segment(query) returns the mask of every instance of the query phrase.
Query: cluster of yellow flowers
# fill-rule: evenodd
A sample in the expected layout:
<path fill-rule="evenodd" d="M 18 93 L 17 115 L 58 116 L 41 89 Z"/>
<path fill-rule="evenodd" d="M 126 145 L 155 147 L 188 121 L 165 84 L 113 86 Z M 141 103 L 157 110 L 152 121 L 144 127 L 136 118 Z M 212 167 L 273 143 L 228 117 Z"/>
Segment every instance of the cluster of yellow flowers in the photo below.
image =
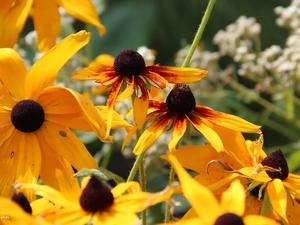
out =
<path fill-rule="evenodd" d="M 106 106 L 95 106 L 90 99 L 71 89 L 53 85 L 59 70 L 72 56 L 89 42 L 91 33 L 83 31 L 70 35 L 55 46 L 55 40 L 59 33 L 60 29 L 57 7 L 61 6 L 73 16 L 97 27 L 100 34 L 106 33 L 90 0 L 8 0 L 0 3 L 0 48 L 0 224 L 101 224 L 111 225 L 122 224 L 129 225 L 138 224 L 139 218 L 137 213 L 141 212 L 142 224 L 146 224 L 146 208 L 161 202 L 167 202 L 165 223 L 219 225 L 261 224 L 265 225 L 288 224 L 295 225 L 300 223 L 300 177 L 289 173 L 288 165 L 280 149 L 267 156 L 263 149 L 263 138 L 260 127 L 236 116 L 217 111 L 205 106 L 196 104 L 195 98 L 187 84 L 199 81 L 207 75 L 208 71 L 196 68 L 180 68 L 156 65 L 146 65 L 145 60 L 138 52 L 128 49 L 123 51 L 106 65 L 100 65 L 94 62 L 87 68 L 75 72 L 72 78 L 84 80 L 94 80 L 109 90 Z M 137 158 L 126 182 L 119 182 L 112 190 L 94 171 L 98 166 L 95 160 L 72 130 L 94 132 L 102 142 L 113 142 L 110 130 L 123 127 L 127 129 L 128 134 L 123 143 L 123 149 L 134 134 L 139 137 L 133 151 Z M 166 129 L 172 129 L 172 137 L 169 141 L 170 153 L 160 157 L 171 164 L 170 183 L 164 190 L 154 193 L 146 192 L 144 184 L 133 181 L 138 168 L 142 166 L 144 153 Z M 38 35 L 39 49 L 45 53 L 28 71 L 21 57 L 12 48 L 30 12 Z M 191 209 L 180 219 L 171 217 L 172 197 L 174 193 L 184 195 L 191 205 Z M 204 136 L 209 143 L 202 146 L 187 146 L 179 147 L 179 142 L 185 133 L 189 134 L 189 126 L 192 126 Z M 129 124 L 114 109 L 115 103 L 131 97 L 133 109 L 127 114 L 134 117 L 134 124 Z M 153 100 L 149 94 L 151 86 L 159 89 L 172 88 L 164 101 Z M 245 140 L 241 132 L 261 134 L 256 141 Z M 78 179 L 73 169 L 89 171 L 86 177 Z M 197 172 L 196 177 L 191 177 L 184 168 Z M 180 184 L 173 182 L 175 173 L 177 174 Z"/>

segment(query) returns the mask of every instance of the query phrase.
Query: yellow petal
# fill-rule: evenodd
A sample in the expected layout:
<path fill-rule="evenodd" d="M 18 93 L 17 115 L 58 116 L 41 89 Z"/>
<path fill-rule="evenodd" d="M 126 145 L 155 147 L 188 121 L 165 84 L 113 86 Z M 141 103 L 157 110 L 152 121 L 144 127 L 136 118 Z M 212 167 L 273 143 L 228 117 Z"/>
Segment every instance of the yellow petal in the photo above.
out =
<path fill-rule="evenodd" d="M 46 199 L 58 205 L 66 208 L 70 207 L 71 208 L 75 205 L 74 202 L 72 202 L 68 200 L 58 191 L 46 185 L 32 184 L 24 184 L 18 189 L 22 192 L 25 190 L 31 190 L 37 195 L 41 196 Z"/>
<path fill-rule="evenodd" d="M 176 84 L 188 83 L 192 83 L 200 80 L 207 75 L 208 71 L 199 69 L 197 68 L 182 68 L 163 66 L 147 66 L 145 71 L 151 71 L 156 73 L 160 75 L 168 81 L 168 82 Z"/>
<path fill-rule="evenodd" d="M 42 125 L 41 129 L 43 137 L 46 143 L 54 149 L 60 155 L 64 158 L 73 166 L 78 170 L 85 168 L 95 168 L 98 166 L 96 162 L 85 147 L 83 143 L 79 140 L 75 134 L 67 128 L 59 124 L 48 123 L 46 122 Z"/>
<path fill-rule="evenodd" d="M 125 147 L 132 137 L 136 132 L 138 130 L 137 126 L 133 126 L 135 127 L 132 127 L 129 131 L 122 144 L 122 149 L 123 151 Z"/>
<path fill-rule="evenodd" d="M 106 137 L 109 135 L 112 124 L 113 114 L 113 108 L 118 94 L 122 86 L 123 82 L 123 78 L 120 76 L 117 81 L 116 81 L 112 87 L 107 100 L 107 105 L 108 111 L 107 118 L 107 122 Z"/>
<path fill-rule="evenodd" d="M 76 202 L 80 194 L 80 188 L 77 179 L 73 178 L 74 172 L 72 167 L 69 162 L 68 162 L 57 153 L 55 148 L 54 150 L 44 139 L 40 131 L 37 136 L 38 136 L 40 145 L 43 146 L 42 154 L 42 165 L 40 175 L 44 184 L 52 187 L 61 192 L 65 198 L 69 199 L 68 200 Z"/>
<path fill-rule="evenodd" d="M 258 129 L 262 126 L 258 126 L 247 121 L 239 117 L 229 114 L 227 114 L 222 112 L 216 111 L 210 108 L 205 106 L 201 106 L 197 105 L 195 111 L 196 111 L 203 117 L 213 124 L 227 128 L 233 130 L 249 133 L 261 133 L 260 129 Z"/>
<path fill-rule="evenodd" d="M 136 96 L 134 100 L 133 109 L 133 113 L 136 126 L 137 124 L 138 129 L 141 129 L 143 126 L 147 116 L 148 107 L 149 103 L 149 98 L 148 93 L 144 96 L 143 96 L 140 98 Z"/>
<path fill-rule="evenodd" d="M 244 224 L 247 225 L 255 225 L 253 224 L 258 225 L 278 225 L 278 223 L 276 221 L 269 218 L 264 217 L 257 215 L 253 215 L 249 216 L 245 216 L 243 219 Z"/>
<path fill-rule="evenodd" d="M 16 143 L 19 145 L 19 150 L 16 156 L 18 160 L 18 162 L 16 174 L 16 182 L 21 183 L 37 183 L 39 176 L 41 168 L 42 159 L 41 158 L 41 149 L 36 136 L 34 133 L 27 133 L 19 132 L 20 139 L 20 143 Z M 26 192 L 23 194 L 25 194 L 29 202 L 31 202 L 34 198 L 35 197 L 32 192 Z"/>
<path fill-rule="evenodd" d="M 222 142 L 220 138 L 216 132 L 208 126 L 202 122 L 205 119 L 199 120 L 201 119 L 191 114 L 190 113 L 187 117 L 192 125 L 201 133 L 203 134 L 203 135 L 215 149 L 219 152 L 224 151 L 224 147 Z"/>
<path fill-rule="evenodd" d="M 138 224 L 138 216 L 134 213 L 127 211 L 123 209 L 122 211 L 116 211 L 118 212 L 112 211 L 106 211 L 99 213 L 96 214 L 93 219 L 93 224 L 96 225 L 109 225 L 128 224 Z"/>
<path fill-rule="evenodd" d="M 0 79 L 7 90 L 15 100 L 15 101 L 19 101 L 23 99 L 24 99 L 25 95 L 24 94 L 24 87 L 25 79 L 27 74 L 27 70 L 25 65 L 22 59 L 15 50 L 6 48 L 2 49 L 0 49 Z"/>
<path fill-rule="evenodd" d="M 114 62 L 114 57 L 110 55 L 106 54 L 101 54 L 95 58 L 89 65 L 89 67 L 102 66 L 113 66 Z"/>
<path fill-rule="evenodd" d="M 215 197 L 211 191 L 193 179 L 182 167 L 179 163 L 175 156 L 171 155 L 168 155 L 168 158 L 175 170 L 177 175 L 178 175 L 183 193 L 198 215 L 200 219 L 204 221 L 208 224 L 212 224 L 220 214 L 220 207 Z M 198 200 L 201 199 L 201 202 Z"/>
<path fill-rule="evenodd" d="M 75 34 L 71 34 L 50 50 L 32 66 L 29 72 L 25 81 L 25 96 L 30 99 L 36 100 L 40 92 L 45 88 L 52 85 L 56 78 L 58 72 L 65 63 L 79 50 L 89 42 L 90 38 L 90 33 L 85 31 L 81 31 Z"/>
<path fill-rule="evenodd" d="M 36 225 L 41 223 L 36 222 L 34 217 L 29 214 L 22 209 L 18 204 L 11 200 L 6 198 L 0 198 L 0 212 L 1 216 L 0 217 L 1 225 L 10 225 L 14 224 L 31 225 Z"/>
<path fill-rule="evenodd" d="M 175 151 L 177 147 L 177 145 L 179 141 L 182 137 L 184 134 L 186 130 L 187 124 L 187 120 L 185 116 L 183 117 L 177 116 L 176 120 L 175 118 L 174 126 L 173 128 L 171 141 L 170 141 L 168 146 L 170 150 L 171 151 Z"/>
<path fill-rule="evenodd" d="M 12 48 L 16 42 L 18 38 L 19 33 L 21 32 L 26 21 L 33 3 L 33 0 L 27 0 L 15 1 L 14 1 L 13 5 L 11 0 L 7 0 L 9 1 L 1 1 L 0 8 L 0 22 L 1 20 L 0 27 L 0 48 L 7 47 L 8 47 Z M 9 5 L 11 7 L 8 9 Z"/>
<path fill-rule="evenodd" d="M 15 183 L 16 175 L 16 170 L 18 162 L 17 154 L 19 150 L 19 146 L 15 143 L 20 143 L 20 139 L 19 132 L 11 125 L 9 129 L 5 130 L 1 129 L 0 136 L 1 143 L 0 160 L 0 169 L 1 173 L 0 186 L 0 196 L 9 197 L 11 197 L 14 191 L 13 184 Z"/>
<path fill-rule="evenodd" d="M 146 68 L 146 72 L 142 75 L 147 78 L 150 83 L 156 87 L 159 87 L 161 89 L 165 89 L 166 87 L 170 87 L 170 84 L 169 83 L 164 77 L 157 73 L 150 71 L 149 72 Z"/>
<path fill-rule="evenodd" d="M 60 15 L 58 11 L 58 6 L 56 2 L 57 1 L 49 0 L 34 0 L 33 9 L 34 10 L 33 17 L 34 27 L 37 32 L 38 40 L 38 46 L 40 51 L 42 52 L 46 52 L 50 49 L 56 44 L 56 40 L 60 33 L 61 26 L 60 25 Z"/>
<path fill-rule="evenodd" d="M 280 216 L 286 220 L 284 221 L 288 221 L 286 216 L 287 204 L 287 197 L 288 199 L 287 193 L 284 186 L 283 185 L 282 181 L 278 179 L 275 179 L 270 182 L 269 182 L 267 186 L 267 190 L 270 200 L 272 206 L 274 211 L 280 215 L 278 216 Z"/>
<path fill-rule="evenodd" d="M 82 128 L 89 131 L 93 130 L 99 138 L 103 141 L 111 141 L 111 137 L 105 138 L 106 125 L 104 120 L 103 120 L 91 101 L 87 98 L 76 92 L 70 89 L 65 88 L 56 86 L 50 86 L 52 87 L 45 88 L 40 94 L 38 101 L 43 107 L 45 110 L 46 116 L 52 114 L 56 115 L 56 118 L 52 117 L 52 119 L 56 119 L 60 120 L 59 115 L 63 113 L 67 114 L 71 113 L 70 118 L 66 122 L 70 121 L 73 116 L 73 124 L 75 125 L 70 127 L 75 128 Z M 76 122 L 76 115 L 73 114 L 78 112 L 78 122 Z M 87 124 L 85 127 L 83 124 L 85 121 Z M 62 116 L 61 120 L 62 119 L 66 116 Z M 87 126 L 89 124 L 90 128 Z"/>
<path fill-rule="evenodd" d="M 60 6 L 61 6 L 71 15 L 77 19 L 78 19 L 86 23 L 93 25 L 93 26 L 97 27 L 98 31 L 101 36 L 105 34 L 106 32 L 106 28 L 101 24 L 95 8 L 95 7 L 90 0 L 56 0 Z"/>
<path fill-rule="evenodd" d="M 223 192 L 221 199 L 221 206 L 223 213 L 223 214 L 228 213 L 232 213 L 237 215 L 241 217 L 243 216 L 245 209 L 245 197 L 246 197 L 244 188 L 240 182 L 239 180 L 234 180 L 226 191 Z"/>
<path fill-rule="evenodd" d="M 47 218 L 49 221 L 53 222 L 52 224 L 71 225 L 77 224 L 79 225 L 86 224 L 90 221 L 92 217 L 91 213 L 86 212 L 76 205 L 77 207 L 62 209 L 54 214 L 50 214 Z"/>
<path fill-rule="evenodd" d="M 133 126 L 127 122 L 114 110 L 113 111 L 113 116 L 112 125 L 112 129 L 123 128 L 130 128 Z M 107 106 L 96 106 L 97 109 L 101 115 L 104 120 L 107 120 L 107 116 L 108 112 Z"/>
<path fill-rule="evenodd" d="M 141 188 L 138 182 L 132 181 L 130 181 L 125 183 L 120 183 L 111 190 L 112 195 L 113 193 L 114 198 L 116 198 L 120 196 L 127 191 L 131 193 L 141 192 Z"/>
<path fill-rule="evenodd" d="M 123 92 L 118 95 L 116 101 L 122 101 L 130 97 L 134 92 L 134 82 L 131 82 L 126 88 Z"/>
<path fill-rule="evenodd" d="M 143 133 L 139 139 L 133 150 L 133 153 L 137 155 L 141 154 L 142 153 L 148 149 L 157 139 L 173 120 L 172 115 L 166 113 L 154 121 Z"/>

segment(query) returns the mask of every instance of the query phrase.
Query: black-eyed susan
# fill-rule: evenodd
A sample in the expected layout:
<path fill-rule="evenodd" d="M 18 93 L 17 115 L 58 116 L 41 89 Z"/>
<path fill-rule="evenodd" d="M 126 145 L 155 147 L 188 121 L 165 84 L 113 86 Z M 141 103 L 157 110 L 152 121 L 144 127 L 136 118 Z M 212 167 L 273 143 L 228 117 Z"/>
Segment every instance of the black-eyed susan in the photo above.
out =
<path fill-rule="evenodd" d="M 76 196 L 76 200 L 70 201 L 58 191 L 47 186 L 34 184 L 24 184 L 19 190 L 21 191 L 29 189 L 34 191 L 38 195 L 60 207 L 62 207 L 54 213 L 41 212 L 45 219 L 56 224 L 67 225 L 75 224 L 82 225 L 87 224 L 90 220 L 95 225 L 125 224 L 132 225 L 137 224 L 138 220 L 136 213 L 142 211 L 150 206 L 169 199 L 173 192 L 173 187 L 157 193 L 150 193 L 141 191 L 140 185 L 136 182 L 121 183 L 110 190 L 108 186 L 102 182 L 95 176 L 83 178 L 82 185 L 82 193 Z M 41 203 L 42 208 L 44 203 Z"/>
<path fill-rule="evenodd" d="M 194 170 L 199 174 L 194 179 L 205 185 L 216 194 L 218 194 L 235 179 L 239 179 L 246 185 L 248 194 L 247 203 L 247 212 L 266 215 L 272 218 L 280 220 L 284 223 L 292 223 L 299 220 L 299 216 L 296 216 L 300 210 L 298 202 L 300 198 L 300 194 L 299 190 L 300 184 L 300 176 L 292 174 L 288 172 L 288 166 L 280 149 L 268 155 L 262 150 L 263 140 L 262 136 L 256 141 L 245 140 L 243 136 L 239 133 L 229 133 L 222 137 L 225 142 L 225 151 L 218 153 L 211 145 L 201 146 L 185 146 L 178 149 L 170 154 L 176 157 L 183 167 Z M 163 159 L 168 159 L 164 155 Z"/>
<path fill-rule="evenodd" d="M 59 35 L 61 31 L 60 15 L 58 11 L 58 7 L 62 7 L 72 16 L 84 22 L 96 26 L 101 36 L 104 35 L 106 31 L 105 27 L 101 24 L 94 5 L 90 0 L 71 1 L 67 0 L 24 0 L 20 1 L 8 0 L 0 2 L 0 33 L 2 34 L 0 37 L 0 47 L 7 47 L 11 48 L 16 42 L 18 37 L 21 32 L 28 17 L 31 13 L 33 19 L 34 27 L 37 32 L 39 49 L 41 52 L 45 52 L 55 45 L 56 39 Z"/>
<path fill-rule="evenodd" d="M 139 53 L 133 50 L 124 50 L 116 57 L 112 66 L 96 66 L 87 68 L 76 72 L 73 76 L 74 78 L 84 80 L 94 80 L 104 86 L 112 86 L 107 101 L 107 105 L 109 110 L 113 109 L 116 100 L 121 101 L 131 96 L 135 91 L 135 96 L 133 104 L 133 112 L 135 123 L 140 130 L 143 125 L 146 117 L 149 102 L 149 85 L 153 85 L 162 89 L 170 86 L 169 82 L 172 83 L 190 83 L 195 82 L 203 78 L 207 73 L 207 71 L 195 68 L 181 68 L 162 66 L 157 65 L 151 66 L 146 66 L 144 59 Z M 107 135 L 111 127 L 112 117 L 111 110 L 108 115 L 107 128 Z"/>
<path fill-rule="evenodd" d="M 179 178 L 181 187 L 183 194 L 187 199 L 192 207 L 178 223 L 188 225 L 193 224 L 202 225 L 254 225 L 252 224 L 260 225 L 277 225 L 275 221 L 268 218 L 257 215 L 244 215 L 245 211 L 245 200 L 246 198 L 245 191 L 241 183 L 237 180 L 232 183 L 229 189 L 223 192 L 223 193 L 219 204 L 213 193 L 207 188 L 195 180 L 185 171 L 176 158 L 176 157 L 170 154 L 167 157 L 174 168 Z"/>
<path fill-rule="evenodd" d="M 184 134 L 187 128 L 188 122 L 194 126 L 211 144 L 215 148 L 219 151 L 223 151 L 224 148 L 220 132 L 228 132 L 232 130 L 244 132 L 248 132 L 261 133 L 260 127 L 240 118 L 236 116 L 217 111 L 202 105 L 197 105 L 193 94 L 188 85 L 176 85 L 174 89 L 168 95 L 165 102 L 151 101 L 149 103 L 149 111 L 147 116 L 147 120 L 156 117 L 154 121 L 143 133 L 139 139 L 133 151 L 137 155 L 145 151 L 158 137 L 172 123 L 173 127 L 172 134 L 172 138 L 169 144 L 169 149 L 172 151 L 176 149 L 176 146 L 181 138 Z M 135 131 L 137 128 L 133 128 L 124 142 L 123 147 Z M 221 131 L 218 127 L 226 128 Z"/>
<path fill-rule="evenodd" d="M 14 190 L 12 185 L 16 182 L 23 183 L 36 183 L 40 175 L 44 183 L 67 193 L 71 197 L 79 188 L 77 180 L 72 178 L 73 172 L 71 165 L 78 170 L 85 168 L 94 168 L 98 165 L 83 144 L 69 128 L 85 131 L 94 131 L 104 141 L 106 125 L 92 102 L 73 90 L 57 86 L 52 86 L 58 72 L 67 60 L 88 42 L 90 38 L 90 33 L 81 31 L 64 39 L 56 46 L 50 50 L 27 71 L 24 63 L 19 55 L 12 49 L 0 49 L 0 138 L 0 196 L 11 196 Z"/>

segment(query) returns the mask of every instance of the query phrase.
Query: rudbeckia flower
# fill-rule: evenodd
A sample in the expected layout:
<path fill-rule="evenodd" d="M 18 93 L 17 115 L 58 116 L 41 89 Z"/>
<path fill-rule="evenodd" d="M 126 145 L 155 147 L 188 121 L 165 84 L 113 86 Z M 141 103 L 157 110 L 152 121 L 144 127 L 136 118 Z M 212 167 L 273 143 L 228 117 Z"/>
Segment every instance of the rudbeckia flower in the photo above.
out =
<path fill-rule="evenodd" d="M 28 72 L 20 56 L 12 49 L 0 49 L 0 148 L 0 196 L 10 196 L 13 192 L 13 186 L 14 182 L 25 183 L 36 183 L 40 175 L 44 183 L 62 191 L 66 191 L 71 199 L 79 187 L 76 179 L 71 179 L 74 172 L 71 165 L 78 170 L 85 168 L 94 168 L 98 165 L 83 144 L 69 128 L 85 131 L 94 131 L 102 141 L 108 141 L 104 138 L 106 125 L 92 102 L 78 93 L 70 89 L 52 85 L 59 70 L 70 57 L 87 44 L 90 38 L 90 33 L 83 31 L 67 37 L 56 46 L 50 50 L 31 67 Z"/>
<path fill-rule="evenodd" d="M 55 45 L 56 39 L 59 35 L 61 31 L 60 15 L 58 11 L 58 7 L 62 7 L 72 16 L 84 22 L 96 26 L 101 36 L 104 35 L 106 31 L 105 27 L 101 24 L 94 6 L 90 0 L 42 0 L 44 1 L 36 0 L 6 0 L 0 2 L 0 47 L 12 47 L 16 42 L 19 35 L 22 30 L 29 15 L 32 14 L 33 21 L 35 30 L 37 31 L 39 49 L 41 52 L 45 52 Z"/>
<path fill-rule="evenodd" d="M 193 94 L 188 85 L 177 85 L 169 94 L 165 102 L 151 101 L 149 103 L 149 111 L 147 116 L 147 120 L 156 117 L 154 121 L 143 133 L 139 139 L 133 151 L 137 155 L 143 152 L 152 145 L 157 138 L 165 131 L 172 122 L 173 127 L 172 134 L 172 138 L 169 144 L 169 150 L 174 151 L 179 141 L 185 132 L 189 123 L 193 125 L 211 144 L 215 148 L 219 151 L 223 151 L 224 147 L 218 130 L 213 127 L 221 127 L 225 128 L 223 132 L 227 132 L 231 130 L 251 133 L 249 132 L 261 133 L 260 127 L 240 118 L 236 116 L 216 111 L 208 107 L 201 105 L 197 105 Z M 135 127 L 130 131 L 123 144 L 123 148 L 137 128 Z"/>
<path fill-rule="evenodd" d="M 131 96 L 135 91 L 135 95 L 133 105 L 133 112 L 135 123 L 140 130 L 142 127 L 147 113 L 149 101 L 149 84 L 163 89 L 170 86 L 169 82 L 172 83 L 191 83 L 199 80 L 206 76 L 207 71 L 195 68 L 181 68 L 162 66 L 146 66 L 144 59 L 139 53 L 133 50 L 124 50 L 115 58 L 113 66 L 100 66 L 90 67 L 76 72 L 73 76 L 74 78 L 84 80 L 94 80 L 104 86 L 112 86 L 107 101 L 107 106 L 109 110 L 113 109 L 116 100 L 121 101 Z M 112 111 L 108 114 L 107 129 L 107 134 L 109 134 L 112 120 Z"/>
<path fill-rule="evenodd" d="M 185 146 L 169 154 L 176 157 L 183 167 L 196 171 L 199 175 L 194 178 L 196 180 L 210 189 L 216 194 L 218 194 L 235 179 L 239 179 L 247 186 L 246 190 L 249 195 L 247 201 L 247 211 L 259 214 L 263 214 L 275 219 L 280 220 L 285 224 L 297 224 L 300 218 L 298 212 L 300 212 L 299 204 L 300 194 L 299 190 L 300 184 L 300 176 L 289 173 L 288 165 L 281 151 L 277 150 L 269 155 L 262 150 L 263 142 L 262 136 L 256 141 L 245 140 L 241 134 L 228 133 L 226 139 L 224 152 L 218 153 L 211 145 L 201 146 Z M 164 155 L 163 159 L 168 159 Z"/>
<path fill-rule="evenodd" d="M 275 221 L 268 218 L 257 215 L 244 215 L 245 211 L 245 198 L 246 198 L 244 189 L 242 185 L 238 180 L 234 181 L 228 189 L 224 191 L 221 197 L 220 204 L 211 191 L 193 179 L 182 167 L 174 155 L 169 155 L 168 159 L 174 168 L 179 178 L 183 194 L 188 200 L 192 207 L 178 223 L 179 224 L 190 225 L 194 224 L 201 225 L 254 225 L 277 225 Z"/>
<path fill-rule="evenodd" d="M 58 191 L 47 186 L 34 184 L 25 184 L 18 190 L 22 191 L 28 189 L 33 190 L 38 195 L 62 208 L 54 213 L 41 212 L 45 219 L 55 224 L 66 225 L 80 224 L 84 225 L 91 221 L 96 225 L 125 224 L 132 225 L 137 224 L 138 220 L 136 213 L 142 211 L 150 206 L 169 199 L 173 192 L 173 188 L 170 188 L 157 193 L 152 193 L 142 192 L 139 184 L 135 182 L 120 183 L 117 186 L 110 190 L 108 186 L 102 182 L 95 176 L 91 176 L 91 178 L 85 177 L 82 182 L 82 193 L 76 196 L 76 200 L 70 201 Z M 43 203 L 39 206 L 43 208 Z M 39 208 L 37 204 L 36 206 L 37 210 Z"/>

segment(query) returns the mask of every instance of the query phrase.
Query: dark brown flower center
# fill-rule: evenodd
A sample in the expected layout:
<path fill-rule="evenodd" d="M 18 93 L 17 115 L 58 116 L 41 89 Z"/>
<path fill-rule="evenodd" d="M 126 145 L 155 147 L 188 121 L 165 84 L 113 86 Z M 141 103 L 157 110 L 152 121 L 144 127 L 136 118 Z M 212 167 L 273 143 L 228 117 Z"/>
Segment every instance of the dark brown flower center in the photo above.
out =
<path fill-rule="evenodd" d="M 279 169 L 282 171 L 278 172 L 266 171 L 266 172 L 272 180 L 273 179 L 277 178 L 281 180 L 285 180 L 288 176 L 289 174 L 289 170 L 287 162 L 281 150 L 279 149 L 273 152 L 269 155 L 261 162 L 263 166 L 267 166 L 275 169 Z"/>
<path fill-rule="evenodd" d="M 128 49 L 123 51 L 118 55 L 116 57 L 114 61 L 114 69 L 119 75 L 126 76 L 134 75 L 135 76 L 141 75 L 144 71 L 146 67 L 145 61 L 144 60 L 142 56 L 137 52 L 133 50 Z"/>
<path fill-rule="evenodd" d="M 18 205 L 22 207 L 24 211 L 30 214 L 32 214 L 32 209 L 29 202 L 25 196 L 21 193 L 17 193 L 16 195 L 16 193 L 12 196 L 12 200 L 18 204 Z"/>
<path fill-rule="evenodd" d="M 176 85 L 174 89 L 171 91 L 167 97 L 166 102 L 166 108 L 167 106 L 169 112 L 181 114 L 185 114 L 189 113 L 193 110 L 195 109 L 196 103 L 195 98 L 188 85 Z"/>
<path fill-rule="evenodd" d="M 99 180 L 96 176 L 92 176 L 87 185 L 82 192 L 80 199 L 80 204 L 83 209 L 88 212 L 94 213 L 98 211 L 103 211 L 110 207 L 113 204 L 114 198 L 109 188 Z"/>
<path fill-rule="evenodd" d="M 16 129 L 22 132 L 33 132 L 39 129 L 43 123 L 45 118 L 44 111 L 41 105 L 38 103 L 32 100 L 22 100 L 17 103 L 13 108 L 11 114 L 11 120 Z"/>
<path fill-rule="evenodd" d="M 227 213 L 225 214 L 224 214 L 218 217 L 214 224 L 215 225 L 244 225 L 244 223 L 242 219 L 242 218 L 235 214 L 231 213 Z"/>

